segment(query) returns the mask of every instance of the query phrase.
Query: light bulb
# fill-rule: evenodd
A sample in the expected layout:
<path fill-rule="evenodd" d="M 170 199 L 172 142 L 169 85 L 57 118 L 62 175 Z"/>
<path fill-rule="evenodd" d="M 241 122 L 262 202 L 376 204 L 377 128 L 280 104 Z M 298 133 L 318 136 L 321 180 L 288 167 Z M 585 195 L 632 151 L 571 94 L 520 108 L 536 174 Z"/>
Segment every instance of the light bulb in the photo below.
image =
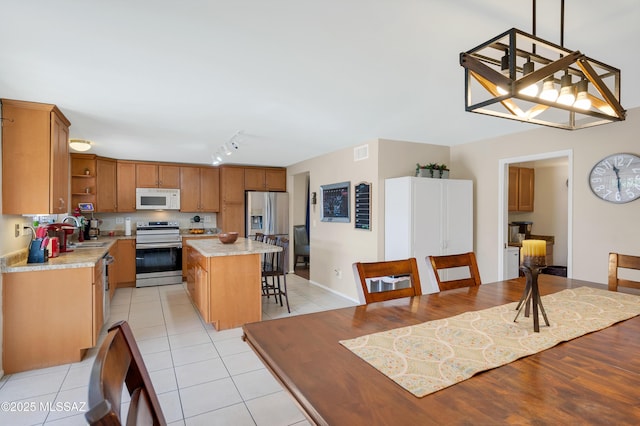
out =
<path fill-rule="evenodd" d="M 575 88 L 571 82 L 571 75 L 565 74 L 561 79 L 561 88 L 560 93 L 557 99 L 558 103 L 569 106 L 573 105 L 575 98 Z"/>
<path fill-rule="evenodd" d="M 542 91 L 540 95 L 540 98 L 554 103 L 557 99 L 559 94 L 557 89 L 556 89 L 553 76 L 551 76 L 544 80 L 543 87 Z"/>
<path fill-rule="evenodd" d="M 588 84 L 587 80 L 582 80 L 577 83 L 577 94 L 575 102 L 573 105 L 574 107 L 582 110 L 586 110 L 590 109 L 591 105 L 591 101 L 588 95 Z"/>

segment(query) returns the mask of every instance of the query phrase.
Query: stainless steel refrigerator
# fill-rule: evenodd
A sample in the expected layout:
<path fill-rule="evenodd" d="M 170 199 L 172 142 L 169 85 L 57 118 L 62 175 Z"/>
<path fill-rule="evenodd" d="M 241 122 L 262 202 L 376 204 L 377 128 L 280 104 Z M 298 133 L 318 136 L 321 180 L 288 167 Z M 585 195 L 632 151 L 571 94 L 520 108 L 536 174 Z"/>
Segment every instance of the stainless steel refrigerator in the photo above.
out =
<path fill-rule="evenodd" d="M 256 233 L 262 233 L 268 235 L 288 236 L 289 226 L 288 216 L 289 210 L 288 192 L 268 192 L 246 191 L 246 214 L 245 235 L 249 238 L 253 238 Z"/>

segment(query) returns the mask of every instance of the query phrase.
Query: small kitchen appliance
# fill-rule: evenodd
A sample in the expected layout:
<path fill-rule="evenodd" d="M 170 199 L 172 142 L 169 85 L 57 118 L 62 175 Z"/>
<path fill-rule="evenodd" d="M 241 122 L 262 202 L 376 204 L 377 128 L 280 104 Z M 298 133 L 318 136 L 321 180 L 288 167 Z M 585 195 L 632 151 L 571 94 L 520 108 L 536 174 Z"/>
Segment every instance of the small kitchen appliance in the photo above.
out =
<path fill-rule="evenodd" d="M 180 189 L 150 188 L 136 188 L 136 210 L 180 210 Z"/>
<path fill-rule="evenodd" d="M 529 239 L 532 231 L 532 222 L 528 221 L 520 221 L 516 222 L 509 223 L 509 241 L 515 243 L 521 242 L 519 240 L 518 234 L 524 234 L 524 239 Z"/>
<path fill-rule="evenodd" d="M 68 236 L 73 234 L 76 228 L 70 224 L 62 223 L 54 223 L 47 225 L 47 232 L 58 238 L 59 242 L 59 253 L 69 252 L 74 251 L 67 248 Z"/>
<path fill-rule="evenodd" d="M 94 218 L 93 218 L 88 222 L 90 223 L 89 232 L 89 239 L 92 240 L 97 240 L 100 233 L 99 226 L 99 220 Z"/>

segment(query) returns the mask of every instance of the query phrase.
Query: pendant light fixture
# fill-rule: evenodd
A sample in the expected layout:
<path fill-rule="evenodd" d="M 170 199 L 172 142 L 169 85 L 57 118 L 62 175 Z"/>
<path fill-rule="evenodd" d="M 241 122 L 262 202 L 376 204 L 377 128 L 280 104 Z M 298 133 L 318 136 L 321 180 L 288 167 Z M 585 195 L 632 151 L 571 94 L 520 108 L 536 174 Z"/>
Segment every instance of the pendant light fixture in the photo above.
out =
<path fill-rule="evenodd" d="M 620 104 L 620 70 L 588 57 L 577 50 L 573 51 L 564 47 L 564 0 L 561 0 L 561 36 L 560 45 L 536 37 L 536 0 L 533 0 L 533 35 L 513 28 L 466 52 L 460 53 L 460 64 L 465 68 L 465 107 L 466 111 L 571 130 L 625 120 L 626 112 Z"/>

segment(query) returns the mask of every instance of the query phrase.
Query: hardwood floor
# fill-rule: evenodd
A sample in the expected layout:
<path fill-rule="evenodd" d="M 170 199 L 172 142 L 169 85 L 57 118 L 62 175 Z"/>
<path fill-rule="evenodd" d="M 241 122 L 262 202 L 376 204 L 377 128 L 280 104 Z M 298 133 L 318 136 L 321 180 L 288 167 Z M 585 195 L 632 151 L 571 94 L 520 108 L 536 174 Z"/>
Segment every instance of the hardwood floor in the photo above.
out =
<path fill-rule="evenodd" d="M 294 273 L 299 276 L 307 280 L 309 280 L 309 265 L 307 264 L 308 265 L 298 264 L 294 269 Z"/>

